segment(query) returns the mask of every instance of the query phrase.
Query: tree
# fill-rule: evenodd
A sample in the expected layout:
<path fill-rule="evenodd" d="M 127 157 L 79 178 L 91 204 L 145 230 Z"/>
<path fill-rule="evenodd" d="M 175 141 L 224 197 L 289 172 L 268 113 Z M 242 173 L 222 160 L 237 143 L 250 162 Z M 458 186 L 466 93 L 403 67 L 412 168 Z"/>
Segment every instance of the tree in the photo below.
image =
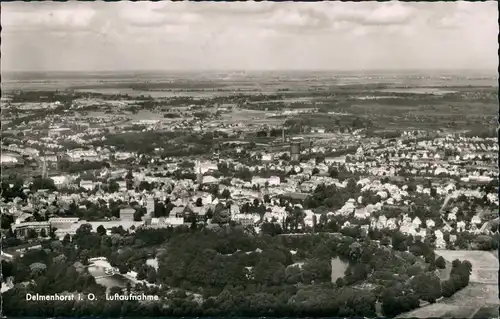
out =
<path fill-rule="evenodd" d="M 118 294 L 120 294 L 118 295 L 122 294 L 122 288 L 120 287 L 114 286 L 110 288 L 110 293 L 111 295 Z"/>
<path fill-rule="evenodd" d="M 394 249 L 401 251 L 406 251 L 407 249 L 407 239 L 405 235 L 398 231 L 399 232 L 395 232 L 392 237 L 392 245 Z"/>
<path fill-rule="evenodd" d="M 157 279 L 157 273 L 155 269 L 151 269 L 148 271 L 147 278 L 146 280 L 150 283 L 155 283 Z"/>
<path fill-rule="evenodd" d="M 437 197 L 437 190 L 435 188 L 431 188 L 430 191 L 430 196 L 435 197 L 433 198 Z"/>
<path fill-rule="evenodd" d="M 417 186 L 415 181 L 413 180 L 408 184 L 408 188 L 407 189 L 408 193 L 412 193 L 416 191 Z"/>
<path fill-rule="evenodd" d="M 351 194 L 356 192 L 357 186 L 356 182 L 351 178 L 352 179 L 349 179 L 346 187 L 346 191 Z"/>
<path fill-rule="evenodd" d="M 67 234 L 63 237 L 62 243 L 64 244 L 62 245 L 66 245 L 71 242 L 71 235 Z"/>
<path fill-rule="evenodd" d="M 89 235 L 91 233 L 92 229 L 92 225 L 87 223 L 80 226 L 76 231 L 76 235 L 80 237 L 80 236 L 85 235 Z"/>
<path fill-rule="evenodd" d="M 121 264 L 121 266 L 120 264 L 118 268 L 120 273 L 121 274 L 125 274 L 129 271 L 129 267 L 125 264 Z"/>
<path fill-rule="evenodd" d="M 217 184 L 213 184 L 209 186 L 209 192 L 214 198 L 217 197 L 218 197 L 219 193 L 219 185 Z"/>
<path fill-rule="evenodd" d="M 103 225 L 99 225 L 96 230 L 97 233 L 101 236 L 106 235 L 107 232 Z"/>
<path fill-rule="evenodd" d="M 88 265 L 89 263 L 90 255 L 90 251 L 88 249 L 84 249 L 80 251 L 80 254 L 79 258 L 83 265 Z"/>
<path fill-rule="evenodd" d="M 226 200 L 230 198 L 231 196 L 230 192 L 228 188 L 226 188 L 222 191 L 221 195 L 222 197 L 226 199 Z"/>
<path fill-rule="evenodd" d="M 1 273 L 3 278 L 7 278 L 13 276 L 14 272 L 14 267 L 13 263 L 9 262 L 5 261 L 7 260 L 2 260 L 1 263 Z"/>
<path fill-rule="evenodd" d="M 382 297 L 382 311 L 386 317 L 395 317 L 399 314 L 417 308 L 419 305 L 419 301 L 418 296 L 410 292 L 404 291 L 399 287 L 391 287 L 385 291 Z"/>
<path fill-rule="evenodd" d="M 431 303 L 433 303 L 442 295 L 441 290 L 441 282 L 438 276 L 433 273 L 423 273 L 417 275 L 412 279 L 411 283 L 414 290 L 418 296 L 422 299 Z"/>
<path fill-rule="evenodd" d="M 456 291 L 456 288 L 454 282 L 451 280 L 446 280 L 442 282 L 442 295 L 447 298 L 452 296 Z"/>
<path fill-rule="evenodd" d="M 63 248 L 63 243 L 61 241 L 57 240 L 54 240 L 50 242 L 50 248 L 52 251 L 53 252 L 61 252 Z"/>
<path fill-rule="evenodd" d="M 130 169 L 127 173 L 125 177 L 126 180 L 133 180 L 134 177 L 133 174 L 132 170 Z"/>
<path fill-rule="evenodd" d="M 134 221 L 142 221 L 142 217 L 144 216 L 144 212 L 143 211 L 138 209 L 138 210 L 135 211 L 133 217 Z"/>
<path fill-rule="evenodd" d="M 322 213 L 320 216 L 319 223 L 321 225 L 326 225 L 328 221 L 328 217 L 326 213 Z"/>
<path fill-rule="evenodd" d="M 212 219 L 214 214 L 211 208 L 210 207 L 207 211 L 206 215 L 207 219 Z"/>
<path fill-rule="evenodd" d="M 490 250 L 497 249 L 498 247 L 498 239 L 491 236 L 485 235 L 481 235 L 476 237 L 474 241 L 477 245 L 478 249 L 483 250 L 489 251 Z"/>
<path fill-rule="evenodd" d="M 194 231 L 195 230 L 197 229 L 197 222 L 195 218 L 192 218 L 191 222 L 190 229 Z"/>
<path fill-rule="evenodd" d="M 279 224 L 275 223 L 264 222 L 261 226 L 261 232 L 268 235 L 273 236 L 281 234 L 282 232 L 281 226 Z"/>
<path fill-rule="evenodd" d="M 50 191 L 56 191 L 57 189 L 52 179 L 48 178 L 36 177 L 33 181 L 30 187 L 31 191 L 35 192 L 42 189 L 46 189 Z"/>
<path fill-rule="evenodd" d="M 33 277 L 37 277 L 46 271 L 47 267 L 44 263 L 36 262 L 37 263 L 32 263 L 29 267 L 32 275 Z"/>
<path fill-rule="evenodd" d="M 146 181 L 141 181 L 139 184 L 139 190 L 142 191 L 144 190 L 149 191 L 153 188 L 152 187 L 150 183 Z"/>
<path fill-rule="evenodd" d="M 270 197 L 268 194 L 265 194 L 263 197 L 264 204 L 265 203 L 269 203 L 271 202 Z"/>
<path fill-rule="evenodd" d="M 202 199 L 201 198 L 197 198 L 195 203 L 196 207 L 202 207 L 203 205 Z"/>
<path fill-rule="evenodd" d="M 109 192 L 112 193 L 118 192 L 120 188 L 119 184 L 115 181 L 114 180 L 109 183 Z"/>
<path fill-rule="evenodd" d="M 314 282 L 314 283 L 325 282 L 331 282 L 331 262 L 327 259 L 319 259 L 313 258 L 305 262 L 302 268 L 302 273 L 303 283 L 308 284 Z"/>
<path fill-rule="evenodd" d="M 416 265 L 411 265 L 407 270 L 407 274 L 410 278 L 411 277 L 415 276 L 423 272 L 423 270 L 420 266 Z"/>
<path fill-rule="evenodd" d="M 13 216 L 8 214 L 1 214 L 1 228 L 4 229 L 10 229 L 11 227 L 11 226 L 14 222 Z"/>
<path fill-rule="evenodd" d="M 217 224 L 224 224 L 229 223 L 229 222 L 231 218 L 230 212 L 226 209 L 219 209 L 221 210 L 216 210 L 216 211 L 211 219 L 211 222 Z"/>
<path fill-rule="evenodd" d="M 438 267 L 440 269 L 445 269 L 446 267 L 446 263 L 443 257 L 441 256 L 440 256 L 436 259 L 435 263 L 436 267 Z"/>
<path fill-rule="evenodd" d="M 345 280 L 341 277 L 337 278 L 337 279 L 335 283 L 338 286 L 336 287 L 341 287 L 345 286 Z"/>

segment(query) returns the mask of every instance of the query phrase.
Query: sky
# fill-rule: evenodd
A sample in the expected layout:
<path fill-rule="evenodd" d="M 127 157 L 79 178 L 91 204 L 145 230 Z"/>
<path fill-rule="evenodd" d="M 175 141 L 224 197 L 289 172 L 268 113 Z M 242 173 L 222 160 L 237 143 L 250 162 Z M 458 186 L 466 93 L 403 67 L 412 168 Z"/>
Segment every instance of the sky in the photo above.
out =
<path fill-rule="evenodd" d="M 91 71 L 170 70 L 284 70 L 450 69 L 482 69 L 496 72 L 498 65 L 498 9 L 496 1 L 476 2 L 379 2 L 371 1 L 363 3 L 347 2 L 285 3 L 263 2 L 128 2 L 113 3 L 97 2 L 13 2 L 1 4 L 2 37 L 1 50 L 1 66 L 3 71 Z"/>

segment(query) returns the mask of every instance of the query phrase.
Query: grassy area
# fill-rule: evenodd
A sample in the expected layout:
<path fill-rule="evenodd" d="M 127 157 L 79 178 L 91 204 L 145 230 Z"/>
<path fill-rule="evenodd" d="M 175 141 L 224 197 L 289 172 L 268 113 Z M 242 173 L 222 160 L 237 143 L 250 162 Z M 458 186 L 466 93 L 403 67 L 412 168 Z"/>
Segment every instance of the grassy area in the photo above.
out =
<path fill-rule="evenodd" d="M 472 265 L 472 273 L 470 279 L 470 283 L 498 284 L 497 275 L 499 265 L 498 264 L 498 259 L 491 252 L 483 251 L 452 250 L 437 250 L 436 253 L 442 256 L 447 262 L 451 262 L 456 259 L 470 261 Z"/>
<path fill-rule="evenodd" d="M 459 307 L 450 305 L 444 305 L 440 303 L 432 304 L 427 306 L 419 308 L 399 316 L 396 318 L 443 318 L 445 314 L 452 311 L 455 312 L 459 311 Z M 466 318 L 463 316 L 457 316 L 457 318 Z"/>
<path fill-rule="evenodd" d="M 442 318 L 470 318 L 478 311 L 477 307 L 458 307 L 458 306 L 448 310 L 444 315 L 440 316 Z"/>
<path fill-rule="evenodd" d="M 469 285 L 449 298 L 444 298 L 435 304 L 428 305 L 404 314 L 399 318 L 427 318 L 431 317 L 448 318 L 489 318 L 498 316 L 498 307 L 500 304 L 498 297 L 498 252 L 454 250 L 437 250 L 436 254 L 442 256 L 446 262 L 446 268 L 439 271 L 441 280 L 445 280 L 449 278 L 451 267 L 451 262 L 456 259 L 463 260 L 469 260 L 472 265 L 472 272 Z M 496 312 L 493 317 L 494 308 Z"/>
<path fill-rule="evenodd" d="M 497 309 L 497 315 L 498 313 L 498 307 L 500 304 L 498 298 L 498 286 L 473 283 L 470 283 L 467 287 L 458 292 L 452 297 L 443 299 L 437 303 L 425 306 L 399 316 L 399 318 L 427 318 L 431 317 L 438 318 L 485 318 L 476 315 L 490 314 L 493 308 Z M 490 318 L 493 316 L 487 316 Z"/>
<path fill-rule="evenodd" d="M 472 317 L 472 318 L 476 319 L 493 318 L 497 318 L 499 314 L 499 307 L 497 306 L 493 306 L 495 307 L 484 307 L 479 309 Z"/>
<path fill-rule="evenodd" d="M 493 285 L 491 284 L 470 283 L 467 287 L 459 291 L 451 297 L 444 299 L 440 304 L 450 305 L 464 307 L 480 307 L 490 305 L 500 305 L 498 297 L 498 284 Z"/>
<path fill-rule="evenodd" d="M 498 250 L 494 250 L 490 252 L 493 254 L 498 260 Z"/>

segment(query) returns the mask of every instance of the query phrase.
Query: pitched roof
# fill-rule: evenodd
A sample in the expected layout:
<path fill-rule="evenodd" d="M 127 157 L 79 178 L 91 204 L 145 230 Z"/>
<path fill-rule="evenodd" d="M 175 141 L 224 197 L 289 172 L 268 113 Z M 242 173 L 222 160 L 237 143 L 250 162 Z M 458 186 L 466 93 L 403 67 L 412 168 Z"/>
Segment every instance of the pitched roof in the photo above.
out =
<path fill-rule="evenodd" d="M 292 192 L 287 192 L 289 193 L 282 194 L 281 197 L 286 198 L 301 200 L 305 200 L 309 195 L 304 193 Z"/>
<path fill-rule="evenodd" d="M 170 210 L 170 215 L 180 214 L 183 213 L 185 208 L 183 207 L 173 207 L 171 211 Z"/>

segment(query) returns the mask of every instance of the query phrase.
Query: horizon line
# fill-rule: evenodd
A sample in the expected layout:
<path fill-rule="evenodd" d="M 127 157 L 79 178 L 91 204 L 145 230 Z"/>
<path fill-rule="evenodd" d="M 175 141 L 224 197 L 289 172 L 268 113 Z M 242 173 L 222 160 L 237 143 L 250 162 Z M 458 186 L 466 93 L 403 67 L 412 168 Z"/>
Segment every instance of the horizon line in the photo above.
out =
<path fill-rule="evenodd" d="M 152 73 L 155 72 L 159 73 L 168 72 L 367 72 L 380 71 L 378 72 L 390 71 L 394 72 L 401 71 L 447 71 L 445 72 L 454 71 L 484 71 L 494 73 L 492 72 L 498 73 L 498 68 L 494 69 L 480 68 L 376 68 L 354 69 L 245 69 L 205 69 L 201 68 L 199 69 L 134 69 L 124 70 L 120 69 L 98 70 L 24 70 L 14 70 L 16 69 L 8 70 L 2 70 L 0 74 L 15 73 L 101 73 L 114 72 L 118 73 L 133 72 L 148 72 Z"/>

